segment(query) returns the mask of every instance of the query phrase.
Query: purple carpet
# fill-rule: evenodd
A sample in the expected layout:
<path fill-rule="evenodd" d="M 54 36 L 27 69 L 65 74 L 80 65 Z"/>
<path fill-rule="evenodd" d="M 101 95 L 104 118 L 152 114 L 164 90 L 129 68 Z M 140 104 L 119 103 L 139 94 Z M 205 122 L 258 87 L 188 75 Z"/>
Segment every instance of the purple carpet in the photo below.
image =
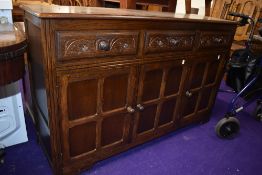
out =
<path fill-rule="evenodd" d="M 238 114 L 238 119 L 240 120 L 241 128 L 239 135 L 235 139 L 229 140 L 223 140 L 218 138 L 214 132 L 214 128 L 218 120 L 222 118 L 227 108 L 228 103 L 233 95 L 219 93 L 213 110 L 211 119 L 208 123 L 201 125 L 193 125 L 175 132 L 132 149 L 128 151 L 97 163 L 91 170 L 82 173 L 82 175 L 204 175 L 262 175 L 262 123 L 255 120 L 250 116 L 255 106 L 254 104 Z M 31 121 L 27 118 L 27 129 L 29 138 L 29 142 L 11 147 L 7 148 L 7 153 L 4 164 L 0 166 L 0 175 L 47 175 L 52 174 L 50 167 L 40 147 L 36 142 L 36 135 Z"/>

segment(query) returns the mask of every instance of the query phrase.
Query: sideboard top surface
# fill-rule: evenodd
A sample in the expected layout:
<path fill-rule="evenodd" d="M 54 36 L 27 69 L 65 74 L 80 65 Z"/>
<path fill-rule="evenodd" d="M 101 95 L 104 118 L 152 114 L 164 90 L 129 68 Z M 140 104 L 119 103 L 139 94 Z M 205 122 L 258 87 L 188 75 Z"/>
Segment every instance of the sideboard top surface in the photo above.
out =
<path fill-rule="evenodd" d="M 163 12 L 156 12 L 140 10 L 124 9 L 109 8 L 97 7 L 89 7 L 69 6 L 49 5 L 33 4 L 28 5 L 21 5 L 21 8 L 33 15 L 42 18 L 79 18 L 112 19 L 135 19 L 139 20 L 140 19 L 161 20 L 182 21 L 190 21 L 218 23 L 227 23 L 232 24 L 236 22 L 210 17 L 202 16 L 191 14 L 182 14 Z"/>

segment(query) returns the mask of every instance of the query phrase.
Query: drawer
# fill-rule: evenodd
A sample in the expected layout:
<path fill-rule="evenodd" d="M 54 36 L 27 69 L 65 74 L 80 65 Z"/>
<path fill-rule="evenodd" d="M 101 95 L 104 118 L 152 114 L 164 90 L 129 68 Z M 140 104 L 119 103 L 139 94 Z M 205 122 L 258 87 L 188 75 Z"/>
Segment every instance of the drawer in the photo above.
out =
<path fill-rule="evenodd" d="M 184 51 L 189 51 L 193 49 L 194 42 L 195 38 L 195 32 L 193 31 L 150 31 L 145 33 L 145 53 L 154 53 L 165 52 Z"/>
<path fill-rule="evenodd" d="M 214 32 L 201 32 L 200 37 L 199 47 L 198 47 L 201 51 L 201 49 L 212 48 L 225 48 L 229 46 L 230 43 L 231 45 L 232 34 L 227 32 L 228 33 L 217 32 L 218 31 Z"/>
<path fill-rule="evenodd" d="M 72 31 L 74 32 L 68 31 L 57 31 L 56 34 L 56 52 L 58 61 L 64 61 L 82 58 L 89 58 L 113 56 L 124 55 L 133 55 L 137 53 L 138 41 L 139 32 L 114 31 Z"/>

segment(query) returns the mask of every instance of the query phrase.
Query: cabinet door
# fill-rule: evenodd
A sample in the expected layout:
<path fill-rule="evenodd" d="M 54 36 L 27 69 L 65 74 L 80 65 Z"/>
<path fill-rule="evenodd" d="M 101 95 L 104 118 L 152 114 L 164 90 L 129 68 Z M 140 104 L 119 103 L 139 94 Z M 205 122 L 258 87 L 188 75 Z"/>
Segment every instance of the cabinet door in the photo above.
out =
<path fill-rule="evenodd" d="M 208 116 L 211 108 L 214 102 L 219 84 L 224 70 L 223 68 L 225 63 L 225 54 L 214 54 L 212 55 L 208 55 L 197 58 L 193 58 L 187 61 L 189 68 L 189 72 L 186 79 L 186 84 L 182 96 L 181 118 L 181 125 L 185 125 L 192 122 L 206 119 Z"/>
<path fill-rule="evenodd" d="M 91 69 L 80 73 L 62 74 L 60 81 L 61 90 L 60 91 L 60 106 L 62 125 L 62 147 L 64 163 L 70 163 L 70 160 L 74 160 L 84 158 L 92 159 L 92 156 L 96 156 L 100 152 L 100 156 L 106 154 L 116 147 L 120 147 L 126 144 L 128 140 L 131 118 L 131 114 L 127 112 L 127 107 L 132 105 L 133 101 L 135 81 L 136 81 L 137 67 L 135 66 L 128 66 L 126 67 L 114 67 L 110 69 L 99 68 L 97 69 Z"/>
<path fill-rule="evenodd" d="M 151 138 L 154 134 L 158 134 L 158 132 L 163 132 L 166 130 L 171 129 L 174 125 L 176 120 L 175 116 L 177 111 L 178 97 L 180 93 L 181 89 L 181 83 L 186 74 L 184 68 L 184 60 L 171 60 L 173 61 L 160 62 L 156 62 L 142 65 L 140 72 L 138 88 L 138 93 L 137 97 L 135 122 L 133 134 L 133 138 L 137 140 L 137 141 Z"/>

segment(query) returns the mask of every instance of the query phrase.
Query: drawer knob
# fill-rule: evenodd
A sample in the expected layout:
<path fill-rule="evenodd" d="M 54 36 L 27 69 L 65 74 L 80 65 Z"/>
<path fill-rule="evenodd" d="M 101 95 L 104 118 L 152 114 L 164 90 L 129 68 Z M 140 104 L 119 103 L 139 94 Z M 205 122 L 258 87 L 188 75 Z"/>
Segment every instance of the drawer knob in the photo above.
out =
<path fill-rule="evenodd" d="M 127 106 L 127 112 L 131 114 L 135 112 L 135 108 L 134 110 L 130 105 L 128 108 Z"/>
<path fill-rule="evenodd" d="M 125 43 L 124 42 L 123 46 L 126 50 L 129 46 L 129 44 Z"/>
<path fill-rule="evenodd" d="M 190 97 L 189 98 L 192 96 L 192 92 L 188 91 L 186 91 L 186 97 Z"/>
<path fill-rule="evenodd" d="M 143 112 L 144 108 L 141 104 L 137 104 L 136 108 L 137 107 L 141 112 L 142 110 Z"/>
<path fill-rule="evenodd" d="M 99 42 L 98 47 L 99 50 L 108 51 L 110 50 L 110 46 L 108 41 L 103 40 Z"/>

